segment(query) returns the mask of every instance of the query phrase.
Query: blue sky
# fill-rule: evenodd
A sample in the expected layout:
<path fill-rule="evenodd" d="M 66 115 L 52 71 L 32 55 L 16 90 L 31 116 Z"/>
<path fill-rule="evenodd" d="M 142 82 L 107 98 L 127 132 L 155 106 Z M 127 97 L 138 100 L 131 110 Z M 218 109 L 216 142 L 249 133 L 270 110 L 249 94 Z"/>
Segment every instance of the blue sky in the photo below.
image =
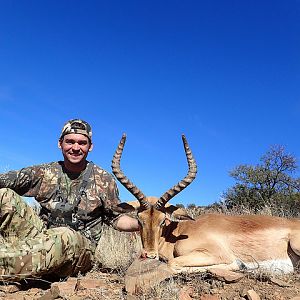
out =
<path fill-rule="evenodd" d="M 113 154 L 124 131 L 128 136 L 121 163 L 122 170 L 145 194 L 160 196 L 187 174 L 187 166 L 180 134 L 185 133 L 198 164 L 198 175 L 195 181 L 170 202 L 204 205 L 220 200 L 222 193 L 235 183 L 227 172 L 242 163 L 256 164 L 271 145 L 282 145 L 300 161 L 299 123 L 300 109 L 300 0 L 280 1 L 175 1 L 84 1 L 12 0 L 0 2 L 0 109 L 2 142 L 0 150 L 0 171 L 62 159 L 56 142 L 65 120 L 80 117 L 91 123 L 94 133 L 94 148 L 89 158 L 109 171 Z M 121 200 L 129 200 L 133 197 L 119 184 Z"/>

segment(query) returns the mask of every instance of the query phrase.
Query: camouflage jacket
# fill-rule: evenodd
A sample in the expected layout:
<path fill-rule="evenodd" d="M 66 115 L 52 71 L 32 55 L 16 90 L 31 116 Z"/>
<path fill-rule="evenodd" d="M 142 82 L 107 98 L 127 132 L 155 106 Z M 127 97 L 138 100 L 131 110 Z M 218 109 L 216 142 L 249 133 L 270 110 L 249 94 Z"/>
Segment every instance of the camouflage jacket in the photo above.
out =
<path fill-rule="evenodd" d="M 119 203 L 118 189 L 115 181 L 111 174 L 96 165 L 92 164 L 90 173 L 84 193 L 77 199 L 79 191 L 82 181 L 88 168 L 79 174 L 70 173 L 64 167 L 64 163 L 60 161 L 28 167 L 17 171 L 11 171 L 0 175 L 0 188 L 9 188 L 13 190 L 21 196 L 33 197 L 38 201 L 41 206 L 41 216 L 50 227 L 51 223 L 55 226 L 59 225 L 54 222 L 53 216 L 57 216 L 57 206 L 62 198 L 71 209 L 70 215 L 66 219 L 74 217 L 73 206 L 77 204 L 77 210 L 76 217 L 78 221 L 75 229 L 79 230 L 86 236 L 93 241 L 98 241 L 100 237 L 103 222 L 109 225 L 113 225 L 118 215 L 109 208 Z M 62 222 L 68 225 L 69 220 Z M 58 199 L 58 191 L 59 189 L 60 199 Z"/>

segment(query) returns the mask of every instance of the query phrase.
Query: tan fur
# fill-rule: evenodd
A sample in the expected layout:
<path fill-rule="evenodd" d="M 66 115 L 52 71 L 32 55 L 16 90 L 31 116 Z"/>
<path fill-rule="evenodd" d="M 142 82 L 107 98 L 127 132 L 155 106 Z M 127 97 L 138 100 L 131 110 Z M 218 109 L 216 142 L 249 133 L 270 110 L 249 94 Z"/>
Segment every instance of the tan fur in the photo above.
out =
<path fill-rule="evenodd" d="M 258 268 L 264 265 L 270 266 L 279 263 L 287 264 L 280 272 L 286 273 L 292 271 L 300 261 L 300 221 L 276 217 L 256 215 L 232 216 L 217 214 L 210 214 L 202 215 L 196 221 L 189 220 L 181 222 L 177 222 L 166 220 L 165 225 L 159 226 L 167 218 L 166 213 L 167 207 L 160 211 L 152 206 L 150 208 L 137 213 L 141 224 L 141 237 L 146 256 L 153 258 L 159 258 L 167 261 L 170 267 L 178 272 L 184 271 L 204 271 L 210 268 L 215 267 L 232 270 L 237 270 L 248 264 Z M 150 197 L 146 199 L 154 206 L 157 198 Z"/>

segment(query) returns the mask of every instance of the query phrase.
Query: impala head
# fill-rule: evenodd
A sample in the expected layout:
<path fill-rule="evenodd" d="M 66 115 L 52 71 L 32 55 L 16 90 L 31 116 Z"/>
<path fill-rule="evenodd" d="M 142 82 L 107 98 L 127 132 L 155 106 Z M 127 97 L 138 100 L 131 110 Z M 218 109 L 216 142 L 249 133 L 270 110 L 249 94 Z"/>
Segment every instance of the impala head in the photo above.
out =
<path fill-rule="evenodd" d="M 191 220 L 192 218 L 188 216 L 185 210 L 167 204 L 169 200 L 179 193 L 184 189 L 195 179 L 197 171 L 197 166 L 184 134 L 182 138 L 189 168 L 188 173 L 184 179 L 183 179 L 163 194 L 160 198 L 154 197 L 148 197 L 143 194 L 141 190 L 124 175 L 120 168 L 120 162 L 127 135 L 123 134 L 123 135 L 112 160 L 112 171 L 121 184 L 138 200 L 138 204 L 122 203 L 114 209 L 123 213 L 135 210 L 137 213 L 137 217 L 140 227 L 140 231 L 142 243 L 146 257 L 151 258 L 158 258 L 158 253 L 159 239 L 161 236 L 166 224 L 166 220 L 171 221 Z"/>

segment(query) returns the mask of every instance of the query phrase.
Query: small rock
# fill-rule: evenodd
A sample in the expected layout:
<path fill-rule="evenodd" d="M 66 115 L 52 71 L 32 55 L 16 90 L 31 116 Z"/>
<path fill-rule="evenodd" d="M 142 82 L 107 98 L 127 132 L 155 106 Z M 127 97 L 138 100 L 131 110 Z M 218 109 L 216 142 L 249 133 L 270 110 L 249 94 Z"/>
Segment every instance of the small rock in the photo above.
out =
<path fill-rule="evenodd" d="M 252 289 L 248 290 L 245 294 L 244 297 L 249 300 L 260 300 L 260 298 L 258 294 Z"/>
<path fill-rule="evenodd" d="M 212 288 L 210 291 L 211 294 L 219 294 L 219 289 L 217 288 Z"/>
<path fill-rule="evenodd" d="M 5 300 L 26 300 L 26 298 L 22 295 L 15 294 L 13 295 L 10 294 L 10 295 L 5 296 Z"/>
<path fill-rule="evenodd" d="M 136 259 L 128 269 L 125 276 L 125 288 L 128 293 L 133 294 L 137 294 L 141 292 L 144 292 L 164 280 L 171 277 L 175 273 L 166 265 L 168 264 L 152 259 Z"/>
<path fill-rule="evenodd" d="M 219 280 L 224 281 L 227 283 L 230 283 L 237 282 L 243 278 L 245 276 L 241 273 L 235 272 L 221 269 L 217 268 L 213 268 L 209 270 L 209 273 L 214 277 Z"/>
<path fill-rule="evenodd" d="M 76 286 L 76 290 L 91 289 L 100 288 L 102 287 L 106 287 L 107 284 L 106 284 L 105 280 L 97 279 L 88 278 L 84 278 L 82 279 L 78 279 Z"/>
<path fill-rule="evenodd" d="M 275 284 L 281 287 L 288 287 L 292 285 L 282 280 L 277 278 L 271 278 L 273 277 L 269 278 L 270 281 Z"/>
<path fill-rule="evenodd" d="M 38 298 L 36 299 L 39 300 L 53 300 L 55 299 L 52 294 L 51 291 L 52 290 L 48 290 L 47 292 L 46 290 L 46 293 Z"/>
<path fill-rule="evenodd" d="M 1 291 L 5 293 L 14 293 L 20 291 L 21 287 L 22 286 L 18 283 L 10 283 L 12 284 L 8 284 L 0 285 L 0 291 Z"/>
<path fill-rule="evenodd" d="M 68 296 L 69 296 L 75 292 L 77 283 L 77 279 L 75 278 L 70 278 L 65 282 L 56 282 L 52 284 L 50 289 L 53 297 L 55 298 L 53 299 L 57 298 L 62 297 L 60 298 L 65 298 Z"/>
<path fill-rule="evenodd" d="M 67 299 L 70 300 L 80 300 L 84 299 L 80 296 L 74 295 L 72 296 L 71 296 Z"/>
<path fill-rule="evenodd" d="M 138 297 L 134 295 L 129 295 L 131 294 L 127 295 L 126 300 L 139 300 L 139 297 Z"/>
<path fill-rule="evenodd" d="M 200 300 L 219 300 L 219 298 L 217 296 L 213 295 L 206 294 L 201 296 L 200 295 Z"/>
<path fill-rule="evenodd" d="M 189 292 L 191 292 L 191 290 L 185 288 L 181 288 L 178 294 L 178 296 L 179 300 L 192 300 L 192 298 L 190 296 Z"/>

